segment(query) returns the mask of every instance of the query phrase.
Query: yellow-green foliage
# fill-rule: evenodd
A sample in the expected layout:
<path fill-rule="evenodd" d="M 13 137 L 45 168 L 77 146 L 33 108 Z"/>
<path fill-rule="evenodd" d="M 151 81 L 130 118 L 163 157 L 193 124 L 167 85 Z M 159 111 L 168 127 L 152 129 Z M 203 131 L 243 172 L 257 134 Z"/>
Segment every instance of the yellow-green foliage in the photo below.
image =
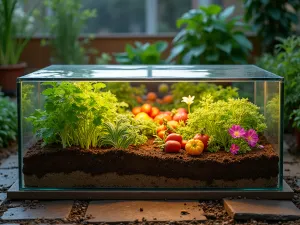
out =
<path fill-rule="evenodd" d="M 277 94 L 267 102 L 266 109 L 266 121 L 269 129 L 268 130 L 276 135 L 276 131 L 277 133 L 278 131 L 280 120 L 280 102 L 279 95 Z"/>
<path fill-rule="evenodd" d="M 122 125 L 123 123 L 127 129 L 127 131 L 129 135 L 134 137 L 134 141 L 133 144 L 136 145 L 140 145 L 146 143 L 149 137 L 152 137 L 156 132 L 157 124 L 151 120 L 137 119 L 139 120 L 134 119 L 131 113 L 127 113 L 129 114 L 119 114 L 116 121 L 122 121 Z"/>
<path fill-rule="evenodd" d="M 189 114 L 189 118 L 186 126 L 181 126 L 178 131 L 186 140 L 193 138 L 194 135 L 204 129 L 206 134 L 210 135 L 210 140 L 208 150 L 214 152 L 222 149 L 229 151 L 231 140 L 228 130 L 232 125 L 241 125 L 245 130 L 253 129 L 260 133 L 266 129 L 265 119 L 263 115 L 259 113 L 259 107 L 250 102 L 246 99 L 233 99 L 214 101 L 211 96 L 205 96 L 200 102 L 197 108 Z M 246 150 L 251 150 L 247 148 Z"/>

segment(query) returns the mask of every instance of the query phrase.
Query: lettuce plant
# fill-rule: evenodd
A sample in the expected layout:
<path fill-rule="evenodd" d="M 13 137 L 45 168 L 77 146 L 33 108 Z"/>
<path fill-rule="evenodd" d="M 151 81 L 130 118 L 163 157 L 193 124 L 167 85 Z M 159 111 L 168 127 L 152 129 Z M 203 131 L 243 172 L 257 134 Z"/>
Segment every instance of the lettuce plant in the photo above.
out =
<path fill-rule="evenodd" d="M 102 134 L 101 131 L 104 121 L 113 121 L 116 117 L 120 108 L 127 106 L 127 103 L 119 103 L 114 95 L 108 91 L 101 91 L 105 88 L 105 84 L 101 83 L 83 82 L 46 82 L 42 84 L 47 87 L 42 93 L 45 97 L 45 110 L 37 109 L 35 113 L 28 118 L 33 124 L 37 137 L 43 139 L 44 144 L 57 143 L 61 143 L 64 148 L 73 145 L 78 145 L 82 148 L 87 148 L 99 146 L 99 139 Z"/>
<path fill-rule="evenodd" d="M 211 96 L 204 96 L 200 102 L 199 106 L 193 110 L 193 111 L 190 115 L 186 126 L 181 126 L 178 131 L 186 140 L 193 138 L 193 136 L 203 130 L 210 136 L 208 151 L 215 152 L 223 148 L 227 151 L 231 150 L 229 145 L 234 144 L 231 140 L 232 139 L 228 131 L 233 125 L 237 124 L 247 130 L 254 129 L 256 132 L 261 133 L 266 129 L 265 118 L 262 114 L 259 113 L 259 107 L 245 99 L 233 99 L 214 101 Z"/>
<path fill-rule="evenodd" d="M 0 92 L 0 143 L 0 148 L 5 147 L 7 147 L 11 141 L 15 141 L 16 140 L 17 130 L 17 108 L 15 103 L 11 101 L 7 98 L 2 97 L 2 93 Z"/>

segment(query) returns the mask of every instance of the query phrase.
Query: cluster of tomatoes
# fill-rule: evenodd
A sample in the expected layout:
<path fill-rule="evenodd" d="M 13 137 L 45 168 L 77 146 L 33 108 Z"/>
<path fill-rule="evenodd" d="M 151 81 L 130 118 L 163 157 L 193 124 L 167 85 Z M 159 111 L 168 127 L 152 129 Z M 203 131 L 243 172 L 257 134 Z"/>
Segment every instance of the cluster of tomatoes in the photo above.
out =
<path fill-rule="evenodd" d="M 144 104 L 140 107 L 134 107 L 131 112 L 135 115 L 135 119 L 152 120 L 160 125 L 157 129 L 157 134 L 162 140 L 167 133 L 166 132 L 172 133 L 176 130 L 178 126 L 180 121 L 184 122 L 185 123 L 188 118 L 187 110 L 183 108 L 176 109 L 173 113 L 169 111 L 161 111 L 156 107 L 152 107 L 151 104 L 145 103 L 147 104 Z"/>
<path fill-rule="evenodd" d="M 147 103 L 155 103 L 155 102 L 159 104 L 169 104 L 173 102 L 173 96 L 170 94 L 168 94 L 162 97 L 163 98 L 158 98 L 157 94 L 154 92 L 148 92 L 146 96 L 146 97 L 145 101 L 142 97 L 138 96 L 136 98 L 137 102 L 141 104 L 146 102 Z"/>
<path fill-rule="evenodd" d="M 194 156 L 199 155 L 205 150 L 207 149 L 208 141 L 209 141 L 209 137 L 208 135 L 200 134 L 196 134 L 193 139 L 188 140 L 183 140 L 182 136 L 180 134 L 172 133 L 166 137 L 165 142 L 164 148 L 165 152 L 170 153 L 177 153 L 182 149 L 186 150 L 187 153 Z"/>

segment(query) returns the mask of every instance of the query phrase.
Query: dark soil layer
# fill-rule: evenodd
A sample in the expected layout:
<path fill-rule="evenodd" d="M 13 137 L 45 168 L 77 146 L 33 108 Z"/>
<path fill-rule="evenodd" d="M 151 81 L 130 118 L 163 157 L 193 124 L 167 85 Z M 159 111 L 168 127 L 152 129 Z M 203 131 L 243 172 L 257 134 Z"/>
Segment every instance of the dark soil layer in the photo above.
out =
<path fill-rule="evenodd" d="M 188 178 L 194 180 L 203 180 L 210 182 L 216 179 L 228 180 L 266 178 L 277 177 L 279 172 L 278 164 L 280 159 L 270 144 L 266 144 L 263 149 L 257 149 L 243 155 L 235 155 L 222 151 L 215 153 L 205 152 L 199 156 L 195 157 L 190 156 L 184 151 L 177 153 L 166 153 L 153 144 L 153 140 L 149 140 L 147 144 L 136 147 L 131 147 L 127 150 L 109 149 L 95 149 L 85 150 L 75 147 L 64 149 L 56 145 L 42 147 L 40 142 L 31 147 L 26 153 L 23 159 L 23 173 L 26 175 L 36 175 L 39 179 L 48 173 L 70 173 L 76 171 L 82 171 L 93 175 L 97 175 L 111 172 L 115 172 L 120 175 L 142 174 L 156 176 L 163 176 L 169 178 Z"/>

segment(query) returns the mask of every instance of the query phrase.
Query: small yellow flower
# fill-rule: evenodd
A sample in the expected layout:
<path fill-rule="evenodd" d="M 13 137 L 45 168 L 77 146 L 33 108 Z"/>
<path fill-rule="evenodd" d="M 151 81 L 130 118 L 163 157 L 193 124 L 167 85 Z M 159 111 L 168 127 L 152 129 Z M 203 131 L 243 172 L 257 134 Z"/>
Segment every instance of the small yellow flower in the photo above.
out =
<path fill-rule="evenodd" d="M 188 106 L 188 113 L 190 113 L 190 106 L 194 101 L 195 96 L 190 96 L 190 95 L 187 97 L 182 97 L 182 101 L 180 102 L 185 102 Z"/>
<path fill-rule="evenodd" d="M 190 96 L 190 95 L 187 97 L 182 97 L 182 101 L 180 102 L 185 102 L 186 104 L 191 105 L 194 101 L 195 96 Z"/>

